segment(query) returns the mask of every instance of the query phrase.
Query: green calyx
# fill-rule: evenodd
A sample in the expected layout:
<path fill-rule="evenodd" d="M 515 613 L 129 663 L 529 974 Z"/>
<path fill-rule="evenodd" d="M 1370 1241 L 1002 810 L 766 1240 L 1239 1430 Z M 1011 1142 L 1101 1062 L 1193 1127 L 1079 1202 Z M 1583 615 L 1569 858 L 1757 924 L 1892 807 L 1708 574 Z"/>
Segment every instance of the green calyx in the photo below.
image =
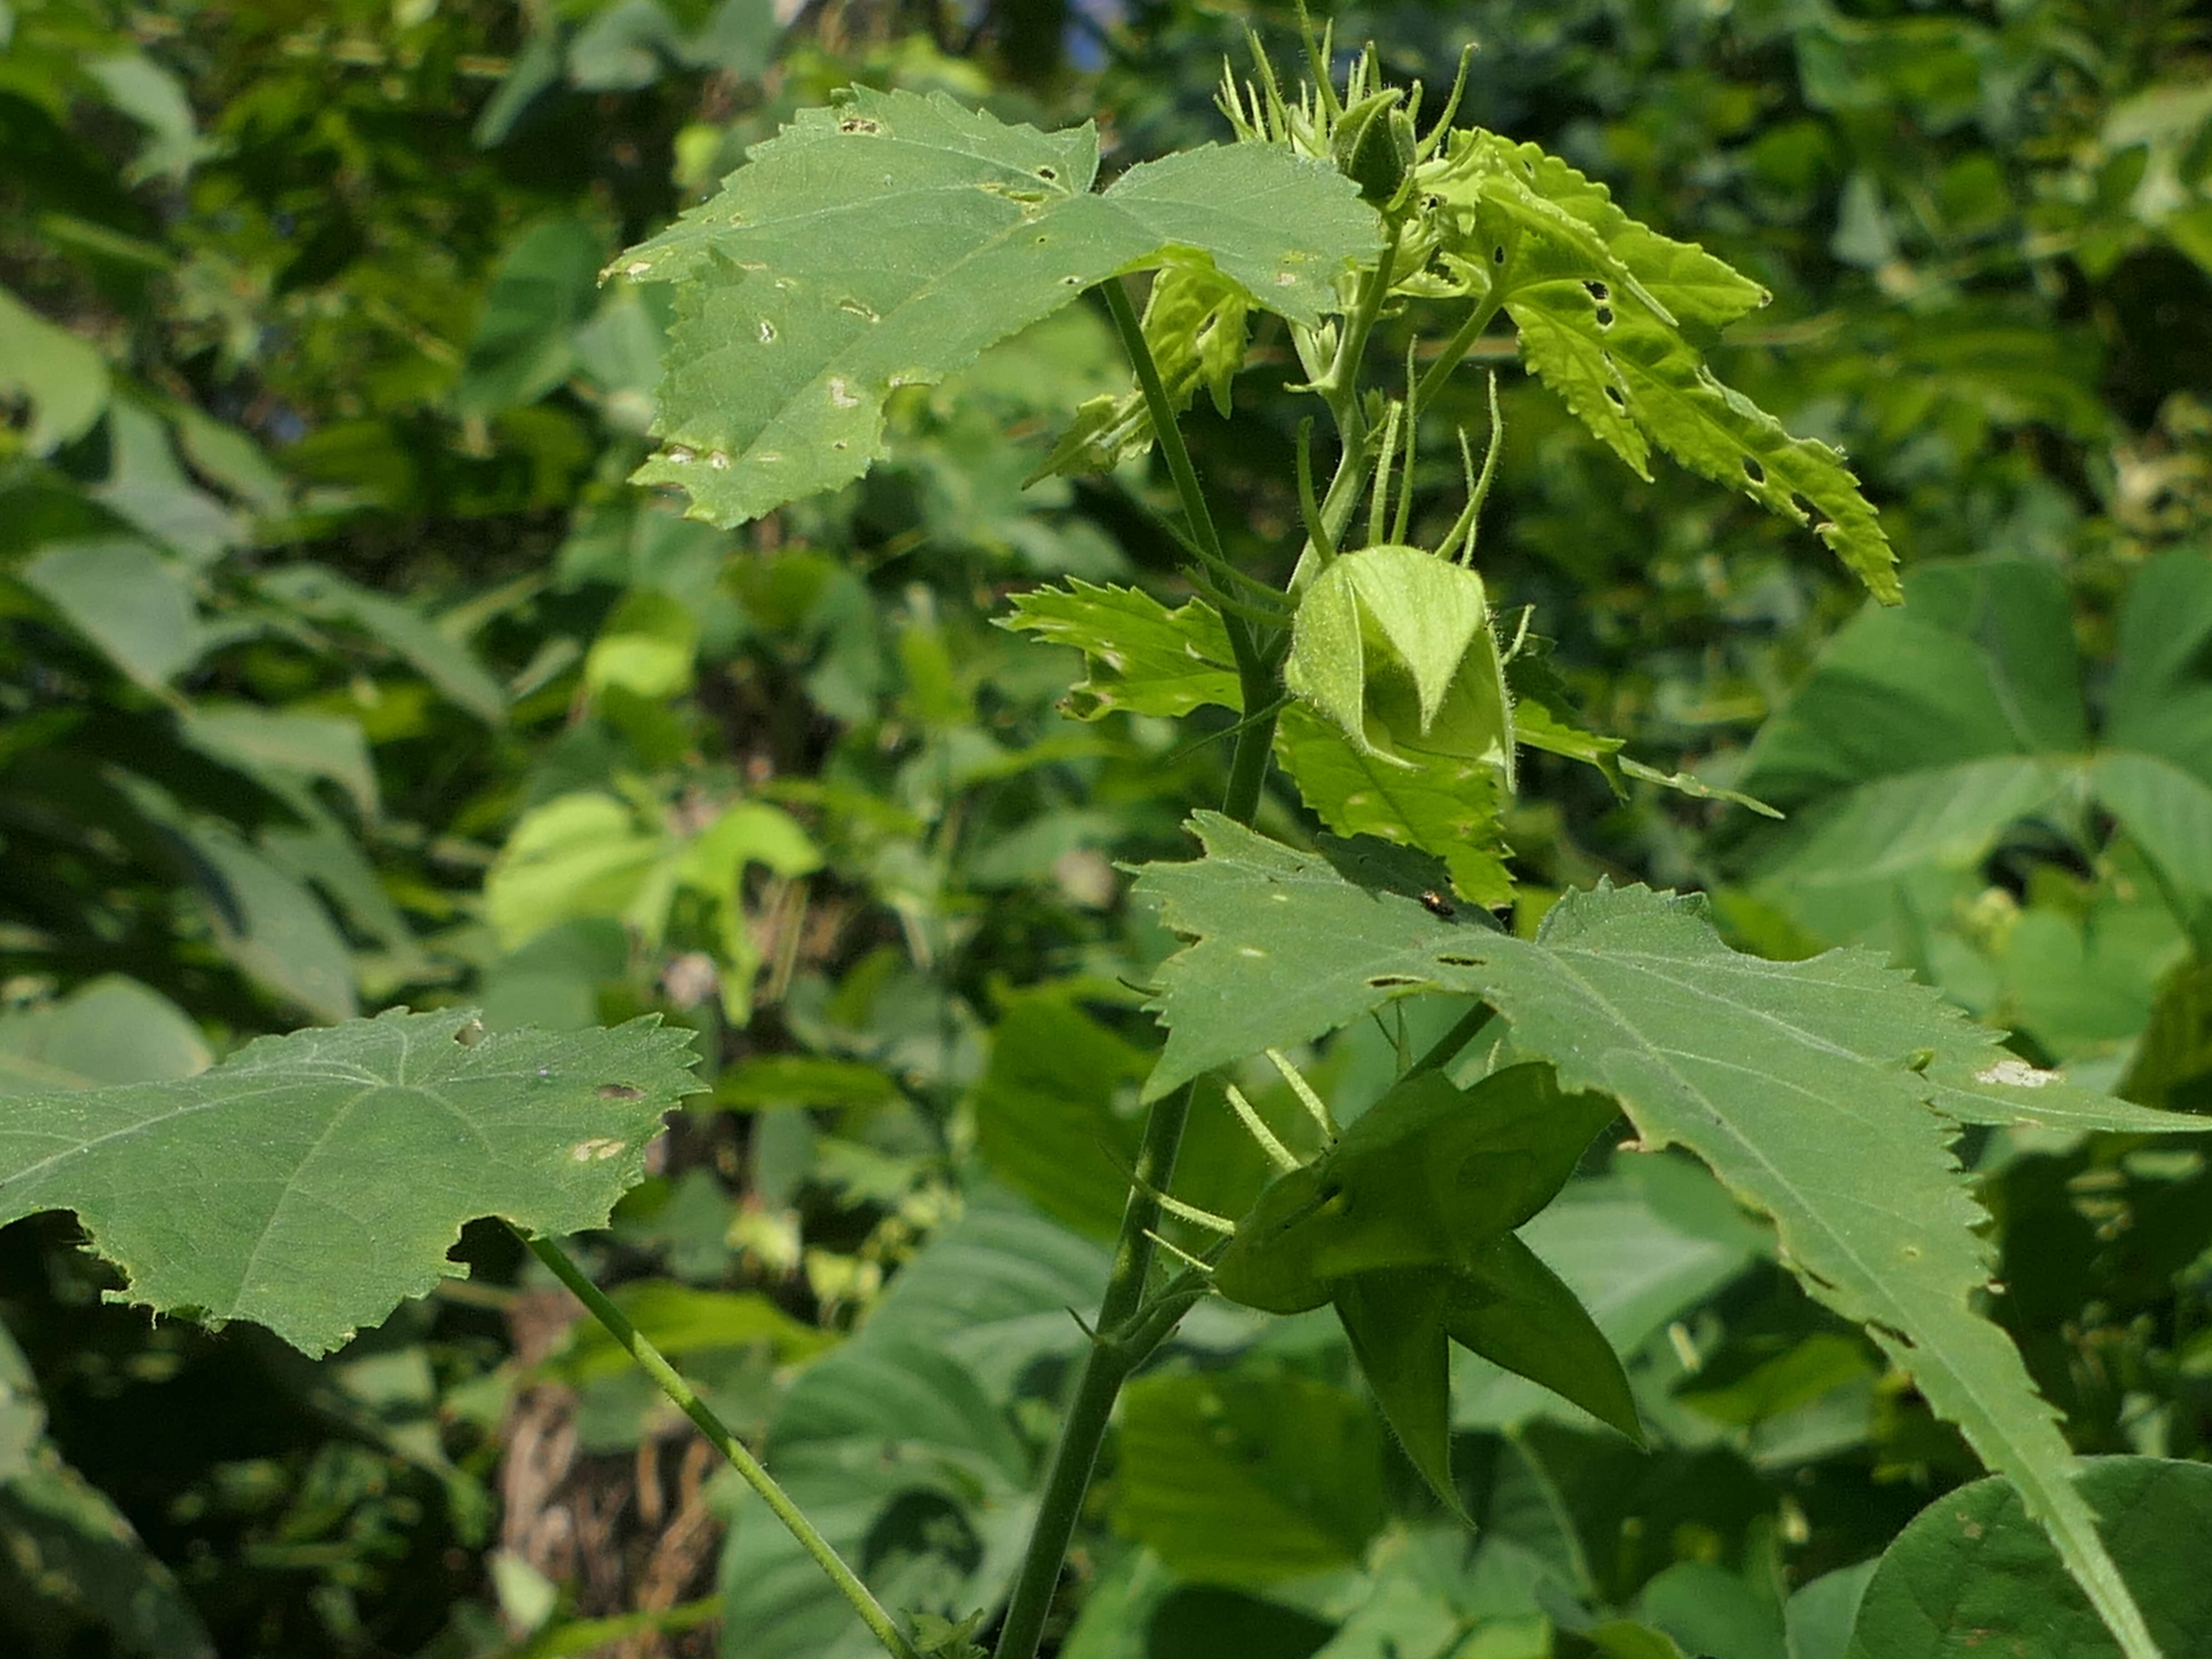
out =
<path fill-rule="evenodd" d="M 1334 560 L 1308 587 L 1295 618 L 1285 678 L 1291 692 L 1337 725 L 1362 751 L 1409 767 L 1429 757 L 1485 763 L 1498 768 L 1509 791 L 1516 780 L 1511 707 L 1483 582 L 1475 572 L 1414 547 L 1384 544 L 1347 553 Z"/>
<path fill-rule="evenodd" d="M 1372 94 L 1345 110 L 1330 133 L 1331 155 L 1339 169 L 1358 184 L 1363 198 L 1379 210 L 1394 206 L 1404 191 L 1419 157 L 1420 143 L 1400 91 L 1394 88 Z"/>
<path fill-rule="evenodd" d="M 1261 1193 L 1213 1269 L 1212 1287 L 1231 1301 L 1283 1315 L 1334 1304 L 1379 1404 L 1413 1461 L 1445 1502 L 1457 1507 L 1449 1463 L 1448 1342 L 1458 1344 L 1559 1394 L 1634 1438 L 1642 1434 L 1628 1384 L 1613 1348 L 1573 1294 L 1513 1232 L 1556 1196 L 1589 1142 L 1617 1114 L 1610 1097 L 1563 1091 L 1547 1065 L 1511 1066 L 1463 1090 L 1438 1071 L 1407 1075 L 1314 1163 L 1285 1171 Z"/>

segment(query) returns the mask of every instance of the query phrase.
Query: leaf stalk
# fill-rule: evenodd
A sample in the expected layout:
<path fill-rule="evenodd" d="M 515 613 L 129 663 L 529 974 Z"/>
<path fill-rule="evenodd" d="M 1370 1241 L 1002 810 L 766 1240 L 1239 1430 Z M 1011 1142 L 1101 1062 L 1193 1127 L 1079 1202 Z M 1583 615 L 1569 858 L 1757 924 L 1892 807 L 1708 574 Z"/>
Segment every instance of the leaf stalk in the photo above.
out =
<path fill-rule="evenodd" d="M 636 1364 L 695 1425 L 760 1498 L 831 1581 L 893 1659 L 924 1659 L 871 1591 L 738 1437 L 697 1395 L 658 1350 L 555 1241 L 515 1229 L 518 1237 L 605 1327 Z"/>

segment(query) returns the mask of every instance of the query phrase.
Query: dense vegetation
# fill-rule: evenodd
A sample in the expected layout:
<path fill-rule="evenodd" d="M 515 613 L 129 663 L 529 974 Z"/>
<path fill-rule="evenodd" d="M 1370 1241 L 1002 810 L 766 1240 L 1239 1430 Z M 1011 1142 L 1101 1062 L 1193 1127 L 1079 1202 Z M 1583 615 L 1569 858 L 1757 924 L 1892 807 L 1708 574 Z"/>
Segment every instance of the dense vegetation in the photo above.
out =
<path fill-rule="evenodd" d="M 617 259 L 848 82 L 946 93 L 1051 130 L 1096 116 L 1109 173 L 1230 134 L 1212 96 L 1244 27 L 1294 65 L 1292 19 L 1189 6 L 809 7 L 793 19 L 757 3 L 148 9 L 22 3 L 0 15 L 0 1091 L 49 1102 L 64 1090 L 187 1078 L 255 1037 L 391 1007 L 481 1009 L 487 1044 L 525 1042 L 544 1078 L 641 1013 L 694 1034 L 698 1091 L 607 1228 L 570 1245 L 901 1612 L 986 1613 L 985 1640 L 1021 1556 L 1138 1153 L 1141 1088 L 1161 1037 L 1146 998 L 1178 941 L 1121 868 L 1194 856 L 1186 816 L 1220 799 L 1246 715 L 994 624 L 1082 644 L 1081 621 L 1012 602 L 1043 582 L 1193 592 L 1170 471 L 1154 459 L 1103 304 L 1079 303 L 887 406 L 884 459 L 865 478 L 764 511 L 684 515 L 683 495 L 628 482 L 653 451 L 663 353 L 678 298 Z M 1492 3 L 1335 19 L 1394 82 L 1451 80 L 1473 38 L 1460 118 L 1563 158 L 1772 292 L 1726 333 L 1686 332 L 1721 380 L 1845 452 L 1902 562 L 1905 605 L 1861 609 L 1861 584 L 1786 516 L 1654 457 L 1648 477 L 1479 341 L 1505 441 L 1480 521 L 1480 571 L 1507 638 L 1549 672 L 1516 688 L 1626 745 L 1561 740 L 1521 754 L 1508 861 L 1459 858 L 1432 908 L 1474 910 L 1528 939 L 1559 893 L 1644 881 L 1710 894 L 1736 949 L 1794 963 L 1835 945 L 1871 945 L 2075 1084 L 2180 1111 L 2212 1111 L 2212 43 L 2191 8 Z M 1449 1494 L 1325 1311 L 1272 1321 L 1200 1303 L 1123 1394 L 1045 1636 L 1080 1659 L 1206 1654 L 1841 1659 L 1867 1570 L 1930 1500 L 1983 1466 L 1910 1377 L 1893 1330 L 1869 1334 L 1802 1290 L 1765 1223 L 1702 1170 L 1603 1139 L 1526 1232 L 1625 1359 L 1644 1447 L 1465 1354 L 1455 1362 Z M 0 1641 L 33 1654 L 862 1653 L 871 1640 L 785 1534 L 507 1229 L 471 1224 L 456 1273 L 373 1329 L 282 1296 L 215 1334 L 106 1295 L 146 1298 L 161 1240 L 118 1248 L 88 1204 L 41 1211 L 0 1232 Z M 2212 1537 L 2212 1184 L 2196 1141 L 1978 1127 L 1963 1141 L 2002 1290 L 1986 1304 L 2092 1466 L 2091 1500 L 2153 1621 L 2212 1652 L 2199 1576 L 2159 1541 Z M 1173 388 L 1225 553 L 1280 583 L 1301 536 L 1295 460 L 1312 410 L 1292 325 L 1255 308 L 1199 338 Z M 1468 1006 L 1420 999 L 1291 1057 L 1342 1118 L 1388 1090 Z M 1392 541 L 1436 547 L 1467 500 L 1453 428 L 1491 428 L 1486 376 L 1439 380 Z M 1253 1139 L 1219 1107 L 1192 1112 L 1176 1195 L 1243 1214 L 1269 1171 Z M 1277 842 L 1320 829 L 1304 776 L 1279 773 L 1245 816 Z M 118 1164 L 118 1192 L 245 1179 L 222 1146 L 197 1162 Z M 1237 1073 L 1258 1113 L 1304 1156 L 1318 1146 L 1287 1076 Z M 496 1211 L 550 1232 L 605 1194 L 521 1194 Z M 1372 357 L 1439 360 L 1412 310 L 1389 310 Z M 1865 1659 L 1950 1652 L 1936 1637 L 1859 1632 Z M 2001 1490 L 1979 1504 L 1977 1534 L 2027 1540 Z M 1972 1583 L 1935 1536 L 1899 1572 Z"/>

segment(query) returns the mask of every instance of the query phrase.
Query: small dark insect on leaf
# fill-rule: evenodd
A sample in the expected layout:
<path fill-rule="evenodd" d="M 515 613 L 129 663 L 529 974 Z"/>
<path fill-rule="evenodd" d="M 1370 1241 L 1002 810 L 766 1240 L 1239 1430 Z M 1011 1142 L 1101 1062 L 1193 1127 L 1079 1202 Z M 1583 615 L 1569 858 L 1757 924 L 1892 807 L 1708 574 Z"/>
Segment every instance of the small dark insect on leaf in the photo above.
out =
<path fill-rule="evenodd" d="M 1419 901 L 1426 909 L 1441 919 L 1450 920 L 1455 916 L 1455 908 L 1440 893 L 1433 890 L 1427 890 L 1419 894 Z"/>

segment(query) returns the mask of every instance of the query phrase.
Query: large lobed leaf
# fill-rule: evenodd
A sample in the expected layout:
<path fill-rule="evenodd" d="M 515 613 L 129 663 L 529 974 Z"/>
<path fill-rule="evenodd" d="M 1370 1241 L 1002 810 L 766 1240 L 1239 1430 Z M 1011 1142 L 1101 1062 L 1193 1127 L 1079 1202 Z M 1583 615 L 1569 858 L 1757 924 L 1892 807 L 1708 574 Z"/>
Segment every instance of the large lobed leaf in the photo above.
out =
<path fill-rule="evenodd" d="M 1632 889 L 1568 895 L 1532 942 L 1439 917 L 1401 895 L 1359 888 L 1326 863 L 1206 813 L 1195 823 L 1208 856 L 1190 864 L 1148 866 L 1137 888 L 1191 944 L 1158 969 L 1157 1007 L 1170 1035 L 1146 1093 L 1152 1097 L 1218 1064 L 1311 1039 L 1400 994 L 1433 990 L 1483 997 L 1513 1024 L 1520 1047 L 1553 1061 L 1564 1088 L 1613 1095 L 1650 1145 L 1680 1144 L 1700 1157 L 1738 1196 L 1774 1219 L 1783 1255 L 1817 1297 L 1868 1328 L 1993 1469 L 2011 1478 L 2102 1613 L 2118 1630 L 2141 1625 L 2070 1479 L 2074 1460 L 2013 1347 L 1972 1305 L 1990 1276 L 1974 1227 L 1982 1218 L 1949 1151 L 1954 1117 L 2146 1132 L 2198 1127 L 2197 1123 L 2063 1086 L 2003 1055 L 1995 1032 L 1972 1025 L 1868 951 L 1836 951 L 1806 963 L 1771 963 L 1730 951 L 1705 920 L 1701 902 Z"/>
<path fill-rule="evenodd" d="M 124 1270 L 130 1301 L 215 1323 L 251 1318 L 309 1353 L 328 1352 L 455 1270 L 446 1256 L 467 1220 L 498 1215 L 533 1231 L 561 1234 L 605 1224 L 613 1203 L 643 1176 L 645 1151 L 667 1109 L 698 1086 L 689 1072 L 688 1035 L 641 1018 L 611 1030 L 483 1034 L 469 1011 L 390 1014 L 253 1042 L 224 1063 L 191 1078 L 19 1097 L 0 1125 L 0 1224 L 44 1210 L 75 1211 L 99 1253 Z"/>
<path fill-rule="evenodd" d="M 1166 262 L 1207 264 L 1259 306 L 1311 325 L 1336 304 L 1337 274 L 1376 245 L 1378 222 L 1346 178 L 1270 146 L 1206 147 L 1131 168 L 1103 192 L 1093 192 L 1098 142 L 1091 125 L 1049 135 L 963 109 L 945 96 L 857 90 L 839 106 L 804 111 L 726 181 L 723 192 L 617 262 L 632 279 L 680 283 L 656 431 L 663 447 L 634 475 L 639 483 L 681 485 L 692 495 L 692 515 L 729 526 L 860 476 L 881 452 L 884 402 L 897 386 L 933 384 L 1099 281 Z"/>

